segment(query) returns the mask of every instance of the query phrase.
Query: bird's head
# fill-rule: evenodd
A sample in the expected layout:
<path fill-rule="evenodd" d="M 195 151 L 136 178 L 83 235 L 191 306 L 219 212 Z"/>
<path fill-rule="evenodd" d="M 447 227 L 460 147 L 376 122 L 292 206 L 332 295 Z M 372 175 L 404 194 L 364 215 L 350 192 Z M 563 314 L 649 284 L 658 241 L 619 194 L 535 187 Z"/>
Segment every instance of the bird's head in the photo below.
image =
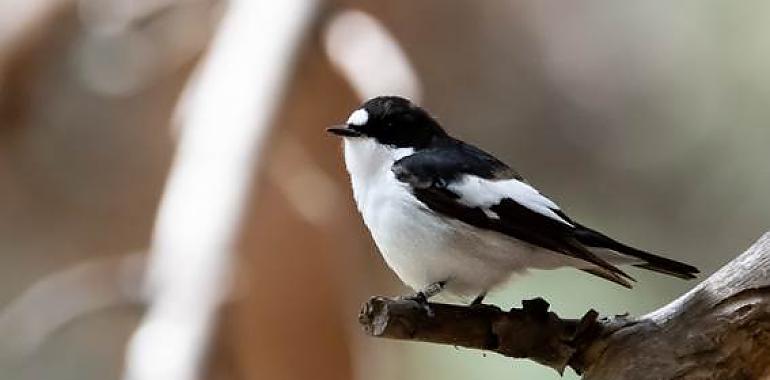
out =
<path fill-rule="evenodd" d="M 369 99 L 359 108 L 353 111 L 344 125 L 330 128 L 326 131 L 345 138 L 368 138 L 376 140 L 378 143 L 398 148 L 408 148 L 421 149 L 427 147 L 434 139 L 447 136 L 438 123 L 423 109 L 405 98 L 394 96 L 383 96 Z"/>

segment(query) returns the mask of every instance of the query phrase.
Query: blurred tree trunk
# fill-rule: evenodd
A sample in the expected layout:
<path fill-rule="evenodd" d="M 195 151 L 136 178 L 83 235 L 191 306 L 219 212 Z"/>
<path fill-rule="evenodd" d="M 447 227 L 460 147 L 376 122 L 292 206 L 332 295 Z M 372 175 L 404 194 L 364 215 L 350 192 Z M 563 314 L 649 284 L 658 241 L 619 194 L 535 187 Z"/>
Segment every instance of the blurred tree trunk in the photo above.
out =
<path fill-rule="evenodd" d="M 60 25 L 59 21 L 65 14 L 73 12 L 74 0 L 37 0 L 23 1 L 13 0 L 3 2 L 0 6 L 0 128 L 10 126 L 18 126 L 22 121 L 22 117 L 29 104 L 28 98 L 35 75 L 47 53 L 43 47 L 52 40 Z"/>
<path fill-rule="evenodd" d="M 342 310 L 355 307 L 350 301 L 349 287 L 361 261 L 345 255 L 355 246 L 366 246 L 365 235 L 353 216 L 355 211 L 346 199 L 347 189 L 340 187 L 328 188 L 328 184 L 345 183 L 338 168 L 340 155 L 339 142 L 325 136 L 324 128 L 336 122 L 357 100 L 341 79 L 334 75 L 315 37 L 306 52 L 301 55 L 297 72 L 268 147 L 266 174 L 256 180 L 260 187 L 247 220 L 240 256 L 237 263 L 234 301 L 224 310 L 213 351 L 209 378 L 247 379 L 314 379 L 343 380 L 353 378 L 353 365 L 349 334 L 353 319 Z M 356 231 L 340 239 L 339 233 Z"/>

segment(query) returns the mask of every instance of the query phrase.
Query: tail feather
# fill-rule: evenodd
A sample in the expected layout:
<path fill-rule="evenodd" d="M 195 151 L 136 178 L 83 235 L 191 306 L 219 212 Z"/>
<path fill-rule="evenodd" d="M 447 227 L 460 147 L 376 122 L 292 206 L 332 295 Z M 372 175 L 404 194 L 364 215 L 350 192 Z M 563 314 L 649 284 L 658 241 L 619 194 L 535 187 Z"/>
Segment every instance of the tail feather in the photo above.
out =
<path fill-rule="evenodd" d="M 631 289 L 632 287 L 631 282 L 628 280 L 613 273 L 598 267 L 594 268 L 584 268 L 580 270 L 602 278 L 616 283 L 626 288 Z M 636 280 L 631 279 L 632 282 Z"/>
<path fill-rule="evenodd" d="M 601 233 L 580 225 L 576 225 L 575 237 L 581 243 L 586 246 L 594 248 L 605 248 L 643 261 L 642 263 L 632 264 L 633 266 L 684 279 L 694 279 L 699 272 L 697 268 L 688 264 L 656 255 L 626 245 L 612 239 Z"/>
<path fill-rule="evenodd" d="M 692 267 L 695 270 L 686 272 L 682 271 L 674 271 L 665 266 L 657 265 L 647 263 L 645 264 L 637 264 L 633 265 L 633 266 L 664 274 L 683 279 L 688 280 L 692 279 L 697 278 L 696 274 L 700 272 L 696 268 Z M 676 264 L 684 264 L 679 262 L 673 262 Z"/>

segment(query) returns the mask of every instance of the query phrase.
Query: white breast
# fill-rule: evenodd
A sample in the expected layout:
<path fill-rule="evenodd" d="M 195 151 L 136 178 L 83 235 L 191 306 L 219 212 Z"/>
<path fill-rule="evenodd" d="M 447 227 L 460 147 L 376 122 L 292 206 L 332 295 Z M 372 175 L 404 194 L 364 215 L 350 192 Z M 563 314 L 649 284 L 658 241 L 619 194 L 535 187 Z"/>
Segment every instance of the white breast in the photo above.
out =
<path fill-rule="evenodd" d="M 414 197 L 406 185 L 395 179 L 391 169 L 395 161 L 413 153 L 413 149 L 392 149 L 381 145 L 370 139 L 355 138 L 345 140 L 345 161 L 351 177 L 354 198 L 365 223 L 388 265 L 394 270 L 401 280 L 414 289 L 419 290 L 432 283 L 448 280 L 448 291 L 462 295 L 475 296 L 508 279 L 512 273 L 524 271 L 527 267 L 549 268 L 564 265 L 560 257 L 549 252 L 540 252 L 529 245 L 496 232 L 479 229 L 453 219 L 436 215 Z"/>

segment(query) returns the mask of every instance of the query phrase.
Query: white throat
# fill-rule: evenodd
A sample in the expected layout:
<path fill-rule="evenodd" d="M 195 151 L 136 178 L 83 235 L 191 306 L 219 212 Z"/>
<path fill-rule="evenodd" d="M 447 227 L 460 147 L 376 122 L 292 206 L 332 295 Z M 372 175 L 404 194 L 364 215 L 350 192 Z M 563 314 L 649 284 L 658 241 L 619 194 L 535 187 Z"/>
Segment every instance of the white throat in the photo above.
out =
<path fill-rule="evenodd" d="M 385 181 L 395 181 L 391 168 L 396 161 L 414 153 L 414 148 L 396 148 L 381 144 L 372 138 L 344 138 L 344 153 L 346 166 L 351 178 L 353 194 L 360 211 L 364 212 L 365 203 L 371 198 L 370 193 Z"/>

